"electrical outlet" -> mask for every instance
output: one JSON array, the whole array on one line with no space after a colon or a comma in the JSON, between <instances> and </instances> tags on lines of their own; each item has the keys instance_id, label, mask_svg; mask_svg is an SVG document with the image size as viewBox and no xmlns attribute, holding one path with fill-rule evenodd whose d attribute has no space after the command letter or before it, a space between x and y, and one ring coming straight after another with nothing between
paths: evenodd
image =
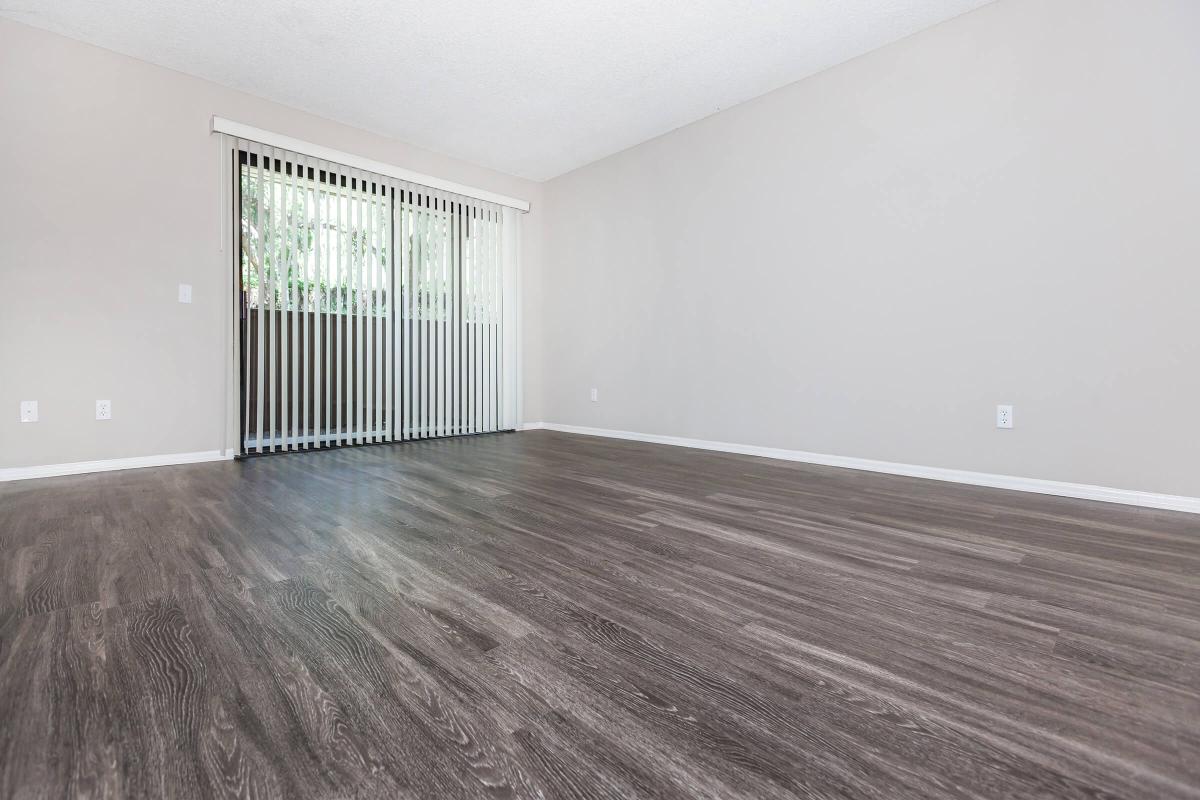
<instances>
[{"instance_id":1,"label":"electrical outlet","mask_svg":"<svg viewBox=\"0 0 1200 800\"><path fill-rule=\"evenodd\" d=\"M192 302L192 286L188 284L179 284L178 291L178 303L189 304Z\"/></svg>"},{"instance_id":2,"label":"electrical outlet","mask_svg":"<svg viewBox=\"0 0 1200 800\"><path fill-rule=\"evenodd\" d=\"M997 405L996 410L996 427L1002 429L1009 429L1013 428L1013 406L1009 405Z\"/></svg>"},{"instance_id":3,"label":"electrical outlet","mask_svg":"<svg viewBox=\"0 0 1200 800\"><path fill-rule=\"evenodd\" d=\"M598 388L592 388L590 392L590 398L591 402L598 402Z\"/></svg>"},{"instance_id":4,"label":"electrical outlet","mask_svg":"<svg viewBox=\"0 0 1200 800\"><path fill-rule=\"evenodd\" d=\"M38 422L39 418L38 401L34 400L20 401L20 422L25 423Z\"/></svg>"},{"instance_id":5,"label":"electrical outlet","mask_svg":"<svg viewBox=\"0 0 1200 800\"><path fill-rule=\"evenodd\" d=\"M96 420L110 420L112 416L111 400L96 400Z\"/></svg>"}]
</instances>

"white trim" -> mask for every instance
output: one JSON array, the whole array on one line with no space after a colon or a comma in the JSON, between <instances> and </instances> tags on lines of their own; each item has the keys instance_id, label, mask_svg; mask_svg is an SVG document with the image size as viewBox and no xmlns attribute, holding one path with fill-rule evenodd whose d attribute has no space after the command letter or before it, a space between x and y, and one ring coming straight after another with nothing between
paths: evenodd
<instances>
[{"instance_id":1,"label":"white trim","mask_svg":"<svg viewBox=\"0 0 1200 800\"><path fill-rule=\"evenodd\" d=\"M520 429L520 422L523 418L524 410L524 368L523 295L523 265L522 244L523 236L520 229L521 222L519 218L513 234L514 282L513 290L515 336L516 338L514 360L515 378L515 409L513 417L514 429Z\"/></svg>"},{"instance_id":2,"label":"white trim","mask_svg":"<svg viewBox=\"0 0 1200 800\"><path fill-rule=\"evenodd\" d=\"M528 422L519 426L522 431L545 429L569 433L700 449L934 480L1001 489L1200 514L1200 497L1181 496L1058 481L899 463L775 448L543 422Z\"/></svg>"},{"instance_id":3,"label":"white trim","mask_svg":"<svg viewBox=\"0 0 1200 800\"><path fill-rule=\"evenodd\" d=\"M470 197L527 212L530 210L530 202L409 170L398 166L370 159L230 120L214 115L212 119L212 132L223 133L347 166L395 178L428 187Z\"/></svg>"},{"instance_id":4,"label":"white trim","mask_svg":"<svg viewBox=\"0 0 1200 800\"><path fill-rule=\"evenodd\" d=\"M516 212L506 209L503 213L500 247L500 273L501 340L499 344L501 373L495 377L500 381L500 416L497 420L497 428L511 430L516 428L521 416L520 399L521 368L520 359L520 314L519 249L521 219Z\"/></svg>"},{"instance_id":5,"label":"white trim","mask_svg":"<svg viewBox=\"0 0 1200 800\"><path fill-rule=\"evenodd\" d=\"M221 283L226 301L222 304L223 310L226 361L223 380L224 415L222 429L222 452L231 455L236 452L242 413L240 390L241 338L239 334L242 323L239 315L234 313L236 307L240 312L240 228L235 232L232 215L239 210L234 207L234 178L236 142L225 134L220 134L220 199L221 236L219 252Z\"/></svg>"},{"instance_id":6,"label":"white trim","mask_svg":"<svg viewBox=\"0 0 1200 800\"><path fill-rule=\"evenodd\" d=\"M0 469L0 482L120 470L208 462L234 459L232 454L218 451L210 451L144 456L126 458Z\"/></svg>"}]
</instances>

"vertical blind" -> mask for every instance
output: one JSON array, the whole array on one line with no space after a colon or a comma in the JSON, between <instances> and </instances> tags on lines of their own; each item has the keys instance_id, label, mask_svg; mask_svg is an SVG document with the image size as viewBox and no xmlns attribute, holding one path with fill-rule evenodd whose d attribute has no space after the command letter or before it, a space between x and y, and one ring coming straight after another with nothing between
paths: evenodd
<instances>
[{"instance_id":1,"label":"vertical blind","mask_svg":"<svg viewBox=\"0 0 1200 800\"><path fill-rule=\"evenodd\" d=\"M448 195L406 183L399 183L396 204L400 248L400 310L404 372L402 382L400 439L410 439L493 431L502 428L504 398L500 383L504 368L501 335L503 301L501 265L502 215L500 207L486 203L465 203L461 196Z\"/></svg>"},{"instance_id":2,"label":"vertical blind","mask_svg":"<svg viewBox=\"0 0 1200 800\"><path fill-rule=\"evenodd\" d=\"M236 212L240 220L239 311L241 366L241 452L257 453L493 432L515 427L515 351L512 271L505 210L496 204L441 191L238 138L236 142Z\"/></svg>"}]
</instances>

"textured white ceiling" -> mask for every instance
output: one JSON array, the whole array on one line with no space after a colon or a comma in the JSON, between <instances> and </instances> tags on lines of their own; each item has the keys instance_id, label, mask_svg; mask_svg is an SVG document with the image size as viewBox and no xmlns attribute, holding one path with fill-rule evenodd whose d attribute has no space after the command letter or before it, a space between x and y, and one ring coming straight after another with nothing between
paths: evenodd
<instances>
[{"instance_id":1,"label":"textured white ceiling","mask_svg":"<svg viewBox=\"0 0 1200 800\"><path fill-rule=\"evenodd\" d=\"M471 0L50 0L22 0L0 9L1 15L484 166L536 180L547 179L802 78L989 2L983 0Z\"/></svg>"}]
</instances>

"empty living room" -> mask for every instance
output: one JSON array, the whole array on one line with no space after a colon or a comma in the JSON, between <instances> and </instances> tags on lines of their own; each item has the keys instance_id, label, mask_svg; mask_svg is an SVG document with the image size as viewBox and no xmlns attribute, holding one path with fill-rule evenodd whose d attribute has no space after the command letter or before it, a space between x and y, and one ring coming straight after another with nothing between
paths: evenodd
<instances>
[{"instance_id":1,"label":"empty living room","mask_svg":"<svg viewBox=\"0 0 1200 800\"><path fill-rule=\"evenodd\" d=\"M1200 1L1194 0L391 0L26 0L0 7L0 798L563 799L1200 800Z\"/></svg>"}]
</instances>

